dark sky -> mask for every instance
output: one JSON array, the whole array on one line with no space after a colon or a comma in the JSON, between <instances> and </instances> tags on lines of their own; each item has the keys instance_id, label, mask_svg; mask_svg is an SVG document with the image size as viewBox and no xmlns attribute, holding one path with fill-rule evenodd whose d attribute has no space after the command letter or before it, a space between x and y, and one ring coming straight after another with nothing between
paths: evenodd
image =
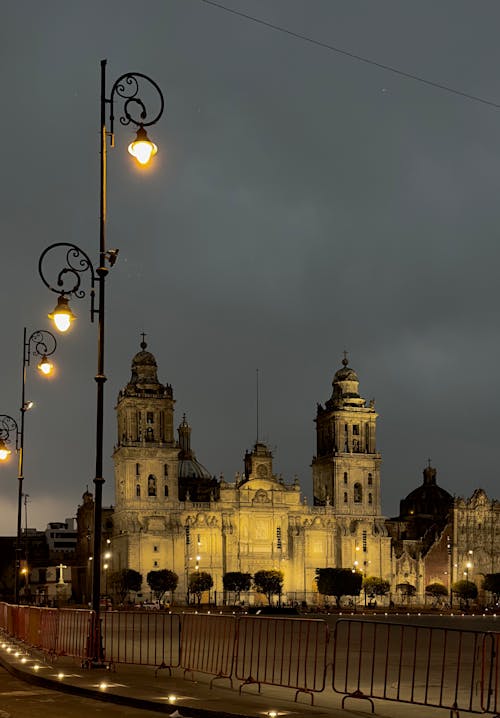
<instances>
[{"instance_id":1,"label":"dark sky","mask_svg":"<svg viewBox=\"0 0 500 718\"><path fill-rule=\"evenodd\" d=\"M46 315L56 302L37 276L38 257L47 245L60 241L75 242L97 260L99 176L99 60L108 57L108 86L127 70L147 73L165 90L166 113L150 133L160 149L151 172L137 172L126 151L132 132L118 126L115 149L109 151L108 246L121 248L107 283L105 503L113 503L112 451L115 435L114 407L118 391L128 380L142 330L158 362L161 381L172 383L176 400L176 427L186 411L199 461L231 481L256 437L255 378L259 367L262 436L275 451L275 468L289 482L296 473L310 496L316 402L325 402L345 348L360 378L362 395L377 400L384 514L395 515L401 498L419 484L429 456L438 470L438 482L452 493L469 496L477 486L498 497L499 351L500 116L497 109L382 70L231 15L197 0L86 2L21 0L3 6L1 29L2 140L1 193L2 387L0 413L19 415L23 329L50 328ZM229 6L321 41L462 91L500 102L500 6L497 2L368 0L225 0ZM47 386L30 367L27 394L37 404L26 418L25 489L30 496L28 523L39 528L72 515L94 475L96 326L89 323L89 305L85 300L71 304L79 320L57 351L58 376ZM15 533L16 465L0 466L0 533Z\"/></svg>"}]
</instances>

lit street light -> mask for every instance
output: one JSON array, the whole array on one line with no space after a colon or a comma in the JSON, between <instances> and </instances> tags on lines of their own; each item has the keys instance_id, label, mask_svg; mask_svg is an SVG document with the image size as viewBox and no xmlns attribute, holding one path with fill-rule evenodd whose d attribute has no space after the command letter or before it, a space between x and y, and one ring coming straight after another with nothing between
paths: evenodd
<instances>
[{"instance_id":1,"label":"lit street light","mask_svg":"<svg viewBox=\"0 0 500 718\"><path fill-rule=\"evenodd\" d=\"M145 128L155 124L163 113L164 101L160 88L152 79L141 73L127 73L120 76L112 86L110 95L106 98L106 60L101 60L100 128L100 196L99 245L99 265L95 269L88 255L76 245L68 243L56 243L45 249L39 260L39 273L44 284L58 295L57 305L49 315L58 330L65 333L76 318L69 305L69 296L80 300L87 294L81 287L82 275L90 274L91 321L98 316L97 371L95 379L97 385L95 487L93 550L92 608L95 614L95 626L92 638L92 666L99 667L103 666L104 654L101 638L100 615L102 515L103 453L104 384L106 380L104 372L105 306L105 280L109 270L116 262L119 249L106 249L107 181L107 141L114 148L114 102L121 103L120 125L132 124L137 128L136 137L129 147L129 152L144 166L157 151L156 145L149 140ZM53 251L61 255L65 266L57 273L54 282L48 281L45 275L44 263L47 255ZM145 105L138 95L143 86L153 88L157 97L156 113L149 118ZM106 126L107 110L109 110L109 131ZM95 285L97 285L97 308L95 308Z\"/></svg>"},{"instance_id":2,"label":"lit street light","mask_svg":"<svg viewBox=\"0 0 500 718\"><path fill-rule=\"evenodd\" d=\"M25 413L33 407L33 401L27 401L25 396L26 388L27 369L31 361L31 356L41 358L36 367L42 376L47 377L52 375L54 367L49 358L55 351L57 347L56 339L51 332L44 330L36 330L27 339L27 331L24 327L23 338L22 368L21 403L20 409L21 415L20 427L16 429L16 448L18 452L18 500L14 582L15 603L19 603L19 573L22 556L22 531L21 526L24 471L25 417ZM0 460L6 460L11 452L7 449L7 456L2 448L3 437L0 431Z\"/></svg>"}]
</instances>

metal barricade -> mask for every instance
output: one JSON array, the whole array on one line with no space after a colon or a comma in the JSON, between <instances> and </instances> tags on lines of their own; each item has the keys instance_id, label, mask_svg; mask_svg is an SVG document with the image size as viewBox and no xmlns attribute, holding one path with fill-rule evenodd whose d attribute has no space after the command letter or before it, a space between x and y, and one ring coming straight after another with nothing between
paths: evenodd
<instances>
[{"instance_id":1,"label":"metal barricade","mask_svg":"<svg viewBox=\"0 0 500 718\"><path fill-rule=\"evenodd\" d=\"M485 712L493 713L496 716L500 715L500 633L489 633L488 637L492 644L485 642L483 653L483 671L484 679L482 683L482 707Z\"/></svg>"},{"instance_id":2,"label":"metal barricade","mask_svg":"<svg viewBox=\"0 0 500 718\"><path fill-rule=\"evenodd\" d=\"M108 611L101 614L103 642L106 660L112 664L119 663L156 666L158 668L167 668L178 667L180 663L180 617L176 614L170 614L163 612L122 612Z\"/></svg>"},{"instance_id":3,"label":"metal barricade","mask_svg":"<svg viewBox=\"0 0 500 718\"><path fill-rule=\"evenodd\" d=\"M296 689L295 700L301 692L310 695L312 705L314 701L314 693L323 691L325 687L326 660L329 638L328 627L324 621L312 619L296 619L246 616L239 618L236 654L236 677L243 682L239 690L246 684L257 683L260 692L262 683Z\"/></svg>"},{"instance_id":4,"label":"metal barricade","mask_svg":"<svg viewBox=\"0 0 500 718\"><path fill-rule=\"evenodd\" d=\"M56 654L57 639L58 633L58 609L50 608L40 608L40 618L38 644L35 646L44 652L52 656Z\"/></svg>"},{"instance_id":5,"label":"metal barricade","mask_svg":"<svg viewBox=\"0 0 500 718\"><path fill-rule=\"evenodd\" d=\"M184 614L182 618L181 667L185 672L200 672L215 675L210 683L212 687L213 680L225 678L229 680L232 688L232 676L237 625L235 617L222 615L212 615Z\"/></svg>"},{"instance_id":6,"label":"metal barricade","mask_svg":"<svg viewBox=\"0 0 500 718\"><path fill-rule=\"evenodd\" d=\"M57 613L57 639L55 647L55 654L59 656L69 656L79 658L83 660L88 658L89 638L92 628L92 622L93 612L89 610L79 609L60 609Z\"/></svg>"},{"instance_id":7,"label":"metal barricade","mask_svg":"<svg viewBox=\"0 0 500 718\"><path fill-rule=\"evenodd\" d=\"M373 698L449 709L456 716L459 710L483 713L482 700L485 685L488 681L484 668L484 650L488 654L487 633L456 629L341 619L335 625L332 687L335 692L345 694L341 704L343 708L347 698L367 699L374 710Z\"/></svg>"}]
</instances>

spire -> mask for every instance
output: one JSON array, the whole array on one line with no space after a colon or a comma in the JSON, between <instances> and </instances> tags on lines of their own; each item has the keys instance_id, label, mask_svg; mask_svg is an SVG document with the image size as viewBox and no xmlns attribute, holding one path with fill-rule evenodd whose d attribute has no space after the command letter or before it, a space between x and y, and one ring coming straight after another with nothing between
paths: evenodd
<instances>
[{"instance_id":1,"label":"spire","mask_svg":"<svg viewBox=\"0 0 500 718\"><path fill-rule=\"evenodd\" d=\"M146 350L147 346L147 344L145 340L146 335L143 331L141 334L142 338L142 342L140 344L141 350L144 351Z\"/></svg>"},{"instance_id":2,"label":"spire","mask_svg":"<svg viewBox=\"0 0 500 718\"><path fill-rule=\"evenodd\" d=\"M180 453L180 458L185 459L190 459L194 457L190 444L191 432L191 428L186 419L186 415L184 412L182 420L178 428L179 441Z\"/></svg>"}]
</instances>

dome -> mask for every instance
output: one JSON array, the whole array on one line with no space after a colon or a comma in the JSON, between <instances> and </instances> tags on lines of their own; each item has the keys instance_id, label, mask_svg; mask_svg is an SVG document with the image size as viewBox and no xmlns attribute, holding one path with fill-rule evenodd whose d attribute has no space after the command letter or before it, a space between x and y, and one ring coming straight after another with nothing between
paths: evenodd
<instances>
[{"instance_id":1,"label":"dome","mask_svg":"<svg viewBox=\"0 0 500 718\"><path fill-rule=\"evenodd\" d=\"M151 396L163 396L166 394L172 397L172 389L170 385L163 386L158 380L156 359L151 352L146 351L147 347L144 334L142 334L141 350L133 357L131 365L131 377L129 382L126 387L119 395L132 396L146 395Z\"/></svg>"},{"instance_id":2,"label":"dome","mask_svg":"<svg viewBox=\"0 0 500 718\"><path fill-rule=\"evenodd\" d=\"M132 362L132 367L137 366L152 366L157 367L157 363L153 354L147 351L145 351L146 343L142 342L140 347L145 347L133 357Z\"/></svg>"},{"instance_id":3,"label":"dome","mask_svg":"<svg viewBox=\"0 0 500 718\"><path fill-rule=\"evenodd\" d=\"M444 489L438 486L436 482L436 470L430 466L424 468L424 480L422 484L411 492L400 502L400 513L401 517L406 516L426 516L440 518L445 518L453 502L453 498L451 494Z\"/></svg>"},{"instance_id":4,"label":"dome","mask_svg":"<svg viewBox=\"0 0 500 718\"><path fill-rule=\"evenodd\" d=\"M210 472L199 462L194 457L186 459L179 459L178 466L178 476L180 479L185 478L212 479Z\"/></svg>"},{"instance_id":5,"label":"dome","mask_svg":"<svg viewBox=\"0 0 500 718\"><path fill-rule=\"evenodd\" d=\"M342 362L342 367L334 374L333 384L346 381L353 382L360 382L356 373L352 368L348 366L348 360L346 354Z\"/></svg>"}]
</instances>

